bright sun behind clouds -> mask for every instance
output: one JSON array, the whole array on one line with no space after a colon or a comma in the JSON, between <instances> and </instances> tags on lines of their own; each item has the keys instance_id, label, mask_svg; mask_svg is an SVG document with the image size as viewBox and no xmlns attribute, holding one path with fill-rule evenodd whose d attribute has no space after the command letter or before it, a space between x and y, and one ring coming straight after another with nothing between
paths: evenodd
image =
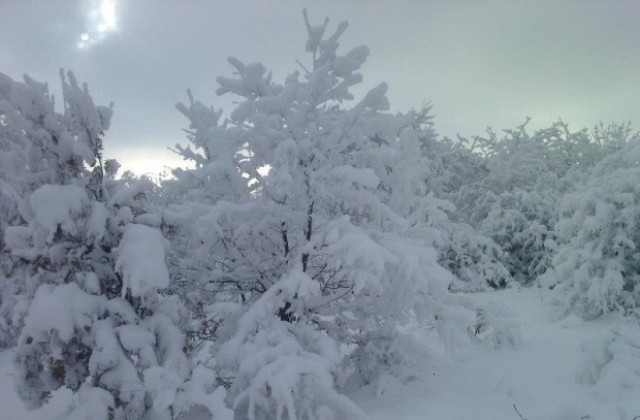
<instances>
[{"instance_id":1,"label":"bright sun behind clouds","mask_svg":"<svg viewBox=\"0 0 640 420\"><path fill-rule=\"evenodd\" d=\"M105 39L111 33L118 29L117 20L117 8L116 0L90 0L87 12L85 33L80 34L80 39L78 43L78 48L85 49L97 44Z\"/></svg>"}]
</instances>

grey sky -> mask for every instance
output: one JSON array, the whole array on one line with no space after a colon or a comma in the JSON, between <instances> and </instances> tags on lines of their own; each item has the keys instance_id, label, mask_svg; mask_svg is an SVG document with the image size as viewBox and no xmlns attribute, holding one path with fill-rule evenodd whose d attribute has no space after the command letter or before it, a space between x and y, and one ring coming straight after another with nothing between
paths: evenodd
<instances>
[{"instance_id":1,"label":"grey sky","mask_svg":"<svg viewBox=\"0 0 640 420\"><path fill-rule=\"evenodd\" d=\"M61 0L24 1L0 0L0 71L18 80L24 72L41 81L48 81L53 92L58 90L58 67L74 70L78 79L88 83L96 104L115 102L115 115L106 142L106 153L137 172L156 171L177 161L165 148L182 141L186 120L174 109L175 102L185 100L185 88L191 88L197 98L213 106L228 109L231 98L215 97L215 77L231 73L225 58L232 55L246 62L261 61L279 80L296 68L295 59L305 62L304 44L307 39L300 10L307 6L311 19L318 23L327 15L333 24L346 19L351 25L342 42L345 49L366 43L371 49L370 59L363 70L364 80L360 93L382 81L388 82L392 111L405 111L430 99L438 131L446 136L481 134L487 125L499 129L516 126L531 115L533 127L545 126L561 117L575 129L602 121L629 121L640 127L640 1L554 1L423 1L335 0L311 1L276 0L248 1L231 0L189 1L114 0L118 29L91 46L78 48L81 34L96 29L90 15L104 0L76 2Z\"/></svg>"}]
</instances>

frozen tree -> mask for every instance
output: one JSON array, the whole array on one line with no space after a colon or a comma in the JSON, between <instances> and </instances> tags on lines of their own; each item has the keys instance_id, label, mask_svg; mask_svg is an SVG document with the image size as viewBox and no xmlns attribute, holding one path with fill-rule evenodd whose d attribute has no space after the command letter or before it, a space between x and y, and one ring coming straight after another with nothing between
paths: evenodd
<instances>
[{"instance_id":1,"label":"frozen tree","mask_svg":"<svg viewBox=\"0 0 640 420\"><path fill-rule=\"evenodd\" d=\"M489 128L487 137L475 137L470 140L462 139L471 150L477 150L481 154L486 172L478 172L478 180L462 186L458 192L448 197L455 203L463 217L480 233L492 238L502 248L503 256L502 260L514 279L524 284L531 283L546 272L557 249L557 242L566 241L566 237L558 238L554 227L558 219L558 205L561 197L574 191L577 185L581 185L597 163L633 139L633 134L628 125L612 124L606 126L599 124L590 132L585 129L575 132L570 131L567 124L560 121L547 128L538 130L531 134L525 129L527 123L507 131L501 139Z\"/></svg>"},{"instance_id":2,"label":"frozen tree","mask_svg":"<svg viewBox=\"0 0 640 420\"><path fill-rule=\"evenodd\" d=\"M465 216L465 209L460 209L456 206L467 204L458 200L463 189L487 175L485 165L479 156L473 154L465 147L459 143L454 143L447 139L439 139L433 129L422 132L418 139L419 148L413 148L396 163L396 172L404 173L420 185L420 190L415 192L417 197L422 197L422 204L416 207L422 209L420 219L436 233L434 245L439 250L439 263L453 273L456 277L450 286L453 291L474 291L483 290L489 287L504 287L511 283L512 276L503 263L505 253L490 237L480 234L469 225ZM412 183L407 179L396 179L396 185L406 185ZM418 115L426 116L429 108L423 109ZM410 160L416 161L416 165L405 165ZM435 236L422 233L421 236Z\"/></svg>"},{"instance_id":3,"label":"frozen tree","mask_svg":"<svg viewBox=\"0 0 640 420\"><path fill-rule=\"evenodd\" d=\"M0 159L2 163L0 171L1 198L0 229L2 236L2 268L4 272L2 287L3 297L0 309L3 315L0 327L2 344L12 344L20 329L28 301L33 295L42 275L33 271L47 268L48 260L43 257L33 264L23 256L9 253L4 242L4 231L10 227L28 222L33 216L28 200L31 194L45 184L73 184L75 179L95 185L100 182L102 174L95 171L102 170L100 135L108 128L111 115L111 108L93 105L85 88L79 86L70 72L67 79L61 73L64 95L65 112L61 115L55 111L53 97L49 95L47 85L36 82L25 75L25 83L16 82L0 73ZM85 106L90 105L91 112L83 112ZM86 164L94 173L85 170ZM13 281L22 277L25 281ZM59 254L62 248L56 248Z\"/></svg>"},{"instance_id":4,"label":"frozen tree","mask_svg":"<svg viewBox=\"0 0 640 420\"><path fill-rule=\"evenodd\" d=\"M166 185L166 194L178 202L168 202L163 218L166 230L175 232L176 251L175 276L193 294L187 298L202 317L198 325L209 334L221 379L229 385L229 399L239 418L264 419L358 418L360 410L336 391L349 385L362 386L389 374L405 381L416 375L409 361L419 349L397 327L413 322L433 322L449 337L454 337L455 324L469 321L466 312L450 304L447 288L454 277L438 264L438 252L432 247L440 232L427 221L441 204L435 197L424 195L425 181L410 174L423 162L414 155L420 135L432 128L414 113L394 115L387 112L386 84L376 86L352 106L350 88L363 80L358 72L369 52L363 45L339 55L337 43L348 25L341 23L333 34L326 36L328 21L319 26L310 25L307 18L309 64L289 75L282 84L276 83L261 64L228 59L235 71L234 78L220 77L217 94L235 94L239 105L221 122L222 113L199 103L189 93L189 103L177 107L190 120L189 147L177 147L182 156L195 162L196 169L175 171L176 180Z\"/></svg>"},{"instance_id":5,"label":"frozen tree","mask_svg":"<svg viewBox=\"0 0 640 420\"><path fill-rule=\"evenodd\" d=\"M594 169L587 182L562 199L560 207L560 219L555 227L562 245L553 260L554 272L545 278L552 284L558 283L557 290L565 309L574 311L587 318L595 317L613 310L629 310L637 307L640 301L638 284L640 279L637 272L638 260L637 248L640 243L637 226L640 215L638 211L638 163L640 159L640 151L637 138L618 151L604 158Z\"/></svg>"},{"instance_id":6,"label":"frozen tree","mask_svg":"<svg viewBox=\"0 0 640 420\"><path fill-rule=\"evenodd\" d=\"M53 97L49 95L47 85L39 83L26 76L22 84L0 73L0 235L1 256L0 267L3 272L2 289L0 339L2 345L12 344L15 337L19 332L26 307L25 296L33 296L34 289L26 282L16 282L9 280L15 275L31 277L32 273L24 272L25 266L15 256L11 256L5 247L4 234L6 228L24 223L28 215L27 201L30 194L43 185L50 183L66 183L83 171L83 156L89 156L92 152L86 144L75 140L76 131L69 126L71 115L67 118L55 112ZM99 130L108 127L111 109L98 106L96 113L103 121L93 127Z\"/></svg>"},{"instance_id":7,"label":"frozen tree","mask_svg":"<svg viewBox=\"0 0 640 420\"><path fill-rule=\"evenodd\" d=\"M14 87L12 99L14 113L7 112L4 129L13 136L24 135L25 164L17 176L33 180L20 191L17 208L20 218L5 230L6 250L14 260L7 281L20 286L16 293L28 307L16 350L17 382L20 395L30 406L45 404L55 391L68 390L72 396L63 418L77 418L118 419L169 418L190 412L196 406L213 415L209 407L222 416L230 412L220 403L207 403L204 396L214 393L213 385L200 389L189 388L191 369L183 349L186 340L177 327L179 303L175 297L163 296L158 292L169 285L169 276L165 264L165 244L160 231L137 222L148 220L146 197L153 192L154 184L146 179L115 180L118 163L102 159L102 137L109 124L112 109L94 105L87 88L78 84L72 73L62 77L65 112L57 114L43 86L27 81L34 88Z\"/></svg>"},{"instance_id":8,"label":"frozen tree","mask_svg":"<svg viewBox=\"0 0 640 420\"><path fill-rule=\"evenodd\" d=\"M111 109L94 106L86 89L80 88L70 72L68 79L62 77L65 107L64 114L57 114L44 86L25 78L26 85L14 84L10 90L12 102L4 102L7 114L5 129L17 140L21 135L23 164L15 176L29 181L20 191L18 208L21 222L6 229L5 236L6 247L14 262L8 280L17 287L16 295L29 305L31 313L47 302L47 295L53 294L63 300L75 291L73 286L86 283L89 288L94 287L99 275L106 282L115 283L113 272L103 261L104 249L112 245L105 233L107 213L103 203L91 199L85 186L102 183L101 174L85 169L85 165L95 168L101 147L98 139L108 127ZM25 359L21 367L28 377L30 369L50 377L64 375L64 356L58 355L57 360L34 357L31 367ZM71 323L71 335L63 334L69 345L70 368L69 381L76 382L82 379L82 373L76 369L88 355L83 346L74 336ZM53 380L41 388L25 389L27 399L41 400L43 393L56 388ZM34 337L26 337L23 345L33 345ZM44 360L47 367L37 365Z\"/></svg>"},{"instance_id":9,"label":"frozen tree","mask_svg":"<svg viewBox=\"0 0 640 420\"><path fill-rule=\"evenodd\" d=\"M513 278L523 284L530 283L544 273L549 264L555 248L553 227L556 221L556 206L562 186L560 179L586 159L589 148L594 149L585 130L575 133L570 132L565 124L560 122L529 135L526 129L528 121L514 129L507 130L501 139L491 129L487 130L488 137L475 137L471 140L461 139L472 150L478 150L483 160L483 172L479 172L476 180L463 186L451 198L460 211L459 217L465 219L481 234L490 238L498 244L502 250L500 258Z\"/></svg>"}]
</instances>

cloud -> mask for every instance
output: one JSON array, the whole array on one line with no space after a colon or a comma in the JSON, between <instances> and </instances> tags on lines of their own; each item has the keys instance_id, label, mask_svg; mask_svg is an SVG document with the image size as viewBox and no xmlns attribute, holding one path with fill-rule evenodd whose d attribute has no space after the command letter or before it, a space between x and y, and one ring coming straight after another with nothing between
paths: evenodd
<instances>
[{"instance_id":1,"label":"cloud","mask_svg":"<svg viewBox=\"0 0 640 420\"><path fill-rule=\"evenodd\" d=\"M560 116L576 129L602 120L630 120L640 127L640 98L636 80L640 70L640 53L637 41L640 37L640 4L635 2L531 1L445 2L361 0L341 1L336 0L288 2L231 0L209 1L121 1L114 2L118 30L83 52L75 48L81 34L87 31L87 11L73 2L0 2L0 14L4 18L0 30L1 71L18 78L24 71L56 88L58 67L73 69L80 80L87 81L97 104L115 101L115 114L107 142L114 152L135 142L142 148L163 148L182 140L186 121L174 108L174 103L185 99L185 90L190 87L198 99L217 108L230 109L232 98L215 96L215 77L232 72L225 59L232 55L248 62L261 61L280 80L297 67L295 60L308 61L303 49L306 35L301 15L302 6L307 6L311 20L319 21L329 15L332 26L345 19L351 23L341 45L346 49L365 43L371 48L370 59L363 69L364 83L356 91L361 95L379 82L388 81L392 111L404 111L430 100L434 106L436 127L447 136L480 134L488 124L497 129L512 127L533 116L532 126L549 124Z\"/></svg>"}]
</instances>

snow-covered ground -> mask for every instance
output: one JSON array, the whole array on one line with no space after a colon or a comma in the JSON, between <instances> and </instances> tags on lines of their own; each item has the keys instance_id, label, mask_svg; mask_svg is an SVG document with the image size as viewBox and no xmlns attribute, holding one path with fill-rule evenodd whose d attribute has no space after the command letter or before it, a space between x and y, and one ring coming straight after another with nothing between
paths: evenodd
<instances>
[{"instance_id":1,"label":"snow-covered ground","mask_svg":"<svg viewBox=\"0 0 640 420\"><path fill-rule=\"evenodd\" d=\"M517 420L521 418L514 409L514 403L523 418L530 420L548 419L559 420L630 420L640 413L640 377L631 372L640 373L640 326L634 320L615 316L592 322L584 322L574 316L557 321L548 298L541 289L521 289L470 295L470 298L507 306L513 314L515 323L520 326L522 340L516 347L508 346L494 350L485 346L478 346L464 353L447 365L434 370L423 382L390 390L378 398L359 402L374 420ZM610 341L617 342L621 352L629 356L608 361L606 346ZM612 337L612 331L626 330L636 334L635 345ZM628 378L621 377L620 370L629 372Z\"/></svg>"},{"instance_id":2,"label":"snow-covered ground","mask_svg":"<svg viewBox=\"0 0 640 420\"><path fill-rule=\"evenodd\" d=\"M533 288L474 294L468 298L492 307L505 306L503 313L511 313L513 324L519 325L521 339L515 346L507 345L497 348L487 343L480 344L460 353L449 362L431 370L430 375L422 381L405 386L390 387L379 397L372 399L361 398L358 402L374 420L517 420L522 417L528 420L630 420L640 414L640 326L635 318L612 315L596 321L586 322L572 316L559 320L555 317L546 291ZM10 350L0 354L0 420L27 420L48 418L44 412L26 412L13 391Z\"/></svg>"}]
</instances>

